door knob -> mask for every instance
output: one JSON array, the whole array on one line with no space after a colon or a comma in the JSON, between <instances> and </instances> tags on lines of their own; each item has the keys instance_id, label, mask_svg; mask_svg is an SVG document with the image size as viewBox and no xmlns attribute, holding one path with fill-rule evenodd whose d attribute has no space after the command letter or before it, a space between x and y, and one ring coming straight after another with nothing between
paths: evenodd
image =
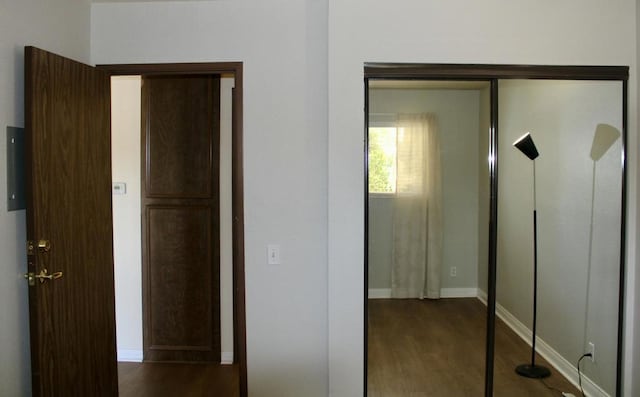
<instances>
[{"instance_id":1,"label":"door knob","mask_svg":"<svg viewBox=\"0 0 640 397\"><path fill-rule=\"evenodd\" d=\"M36 279L40 279L40 283L44 283L46 279L47 280L52 280L60 278L63 276L63 272L56 272L48 275L47 269L42 269L38 275L32 272L25 273L23 278L27 279L29 286L35 286Z\"/></svg>"}]
</instances>

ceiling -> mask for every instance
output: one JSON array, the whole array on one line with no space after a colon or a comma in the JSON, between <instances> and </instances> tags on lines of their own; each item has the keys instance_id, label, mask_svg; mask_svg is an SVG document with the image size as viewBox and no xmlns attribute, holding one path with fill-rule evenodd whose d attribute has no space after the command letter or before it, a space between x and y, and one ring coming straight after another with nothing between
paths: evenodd
<instances>
[{"instance_id":1,"label":"ceiling","mask_svg":"<svg viewBox=\"0 0 640 397\"><path fill-rule=\"evenodd\" d=\"M155 2L182 1L182 2L189 1L211 1L209 0L91 0L92 3L119 3L134 2L138 3L143 2Z\"/></svg>"}]
</instances>

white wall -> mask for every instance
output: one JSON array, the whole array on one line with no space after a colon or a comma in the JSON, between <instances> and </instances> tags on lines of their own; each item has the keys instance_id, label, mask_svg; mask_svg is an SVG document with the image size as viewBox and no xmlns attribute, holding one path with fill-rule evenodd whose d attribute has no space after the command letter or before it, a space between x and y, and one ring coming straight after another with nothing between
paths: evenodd
<instances>
[{"instance_id":1,"label":"white wall","mask_svg":"<svg viewBox=\"0 0 640 397\"><path fill-rule=\"evenodd\" d=\"M443 211L443 266L441 276L441 289L459 288L477 289L478 257L478 221L479 217L478 208L479 203L478 190L480 161L479 154L480 90L436 89L369 89L369 110L371 114L382 113L387 114L428 112L435 114L440 138L442 175ZM370 230L375 240L369 245L370 281L382 280L380 272L391 273L391 264L378 262L379 257L390 259L392 222L377 222L378 215L387 220L391 219L393 210L392 197L370 197ZM372 285L369 288L391 288L390 280L386 286ZM454 278L450 274L450 269L455 266L457 274ZM383 231L387 231L386 241L383 241ZM486 166L486 160L482 165Z\"/></svg>"},{"instance_id":2,"label":"white wall","mask_svg":"<svg viewBox=\"0 0 640 397\"><path fill-rule=\"evenodd\" d=\"M393 198L387 196L374 194L369 196L369 225L368 236L369 240L368 247L368 284L369 292L374 292L371 290L380 290L384 297L388 297L392 283L391 276L392 250L393 246L392 242L393 238L392 227L393 223Z\"/></svg>"},{"instance_id":3,"label":"white wall","mask_svg":"<svg viewBox=\"0 0 640 397\"><path fill-rule=\"evenodd\" d=\"M89 20L90 6L89 1L65 0L50 2L23 0L22 1L0 1L0 130L2 134L0 141L0 197L2 201L0 208L0 251L2 258L0 268L0 341L0 395L10 397L28 396L31 392L27 286L22 276L26 271L25 237L25 211L8 212L6 204L6 126L24 127L23 84L24 45L33 45L85 62L89 60Z\"/></svg>"},{"instance_id":4,"label":"white wall","mask_svg":"<svg viewBox=\"0 0 640 397\"><path fill-rule=\"evenodd\" d=\"M633 303L628 305L625 311L626 321L633 328L632 337L629 337L626 345L625 362L628 368L625 379L625 390L633 390L637 392L640 388L640 314L636 313L640 307L640 275L637 270L637 266L628 266L627 275L629 283L635 283L631 289L635 294L635 299ZM636 3L636 65L640 65L640 7ZM640 224L640 215L636 212L633 217L629 216L629 221L637 231ZM636 79L635 84L631 89L635 89L637 93L640 89L640 80ZM635 116L637 125L640 125L640 111ZM637 198L640 185L635 185L634 192ZM634 117L633 112L629 117ZM632 300L634 295L630 294ZM637 236L634 232L633 236Z\"/></svg>"},{"instance_id":5,"label":"white wall","mask_svg":"<svg viewBox=\"0 0 640 397\"><path fill-rule=\"evenodd\" d=\"M615 2L571 0L553 4L537 2L510 2L506 0L429 2L418 0L373 3L363 0L344 1L329 0L329 199L328 249L329 271L329 353L330 389L332 397L362 395L363 351L363 218L363 110L364 106L363 63L368 62L486 63L523 64L618 64L631 66L629 105L630 219L636 219L636 191L637 165L636 140L637 111L635 0L623 0ZM633 223L629 230L628 258L631 265L635 265L636 227ZM630 336L633 331L629 324L625 333ZM629 287L630 297L635 292Z\"/></svg>"},{"instance_id":6,"label":"white wall","mask_svg":"<svg viewBox=\"0 0 640 397\"><path fill-rule=\"evenodd\" d=\"M141 169L140 131L141 121L141 76L119 76L111 78L112 161L112 181L126 183L126 195L113 195L113 223L117 345L119 361L141 361L143 354L141 256ZM223 363L231 363L233 359L233 315L232 222L231 167L232 90L235 80L231 77L222 77L220 84L221 105L220 110L220 298L221 354Z\"/></svg>"},{"instance_id":7,"label":"white wall","mask_svg":"<svg viewBox=\"0 0 640 397\"><path fill-rule=\"evenodd\" d=\"M141 271L141 220L140 216L141 206L140 140L141 117L141 76L119 76L111 79L111 124L112 154L112 178L114 182L126 183L126 195L113 195L113 236L117 348L119 361L141 361L143 349Z\"/></svg>"},{"instance_id":8,"label":"white wall","mask_svg":"<svg viewBox=\"0 0 640 397\"><path fill-rule=\"evenodd\" d=\"M92 8L92 62L97 63L240 61L244 63L244 175L248 379L250 394L256 396L327 396L327 270L326 266L327 218L327 159L326 2L321 0L236 1L94 4ZM282 245L282 265L266 265L266 246L271 243Z\"/></svg>"}]
</instances>

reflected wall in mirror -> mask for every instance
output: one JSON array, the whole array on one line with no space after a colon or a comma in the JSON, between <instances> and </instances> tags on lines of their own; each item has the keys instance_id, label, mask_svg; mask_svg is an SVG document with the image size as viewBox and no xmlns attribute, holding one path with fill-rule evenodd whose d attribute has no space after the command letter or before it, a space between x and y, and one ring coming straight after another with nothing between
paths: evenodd
<instances>
[{"instance_id":1,"label":"reflected wall in mirror","mask_svg":"<svg viewBox=\"0 0 640 397\"><path fill-rule=\"evenodd\" d=\"M524 340L531 342L533 311L533 263L534 253L532 211L534 207L532 162L511 144L528 131L540 153L535 163L537 222L537 351L544 359L539 360L553 372L545 382L556 387L555 379L565 377L576 386L581 382L588 396L615 396L616 390L623 178L623 84L619 81L545 80L499 80L499 162L496 309L497 317ZM531 348L517 350L518 360L509 362L513 369L498 370L498 363L505 361L514 349L510 341L496 338L494 389L496 395L502 395L516 382L537 383L543 395L555 395L537 379L518 378L514 367L530 362ZM584 353L596 353L580 361L581 379L578 379L577 363ZM566 389L559 390L580 395L578 388Z\"/></svg>"},{"instance_id":2,"label":"reflected wall in mirror","mask_svg":"<svg viewBox=\"0 0 640 397\"><path fill-rule=\"evenodd\" d=\"M452 396L483 395L485 380L486 308L490 185L488 162L490 118L490 82L472 81L369 80L368 92L368 182L367 231L368 285L367 322L368 326L367 379L368 396L414 395Z\"/></svg>"}]
</instances>

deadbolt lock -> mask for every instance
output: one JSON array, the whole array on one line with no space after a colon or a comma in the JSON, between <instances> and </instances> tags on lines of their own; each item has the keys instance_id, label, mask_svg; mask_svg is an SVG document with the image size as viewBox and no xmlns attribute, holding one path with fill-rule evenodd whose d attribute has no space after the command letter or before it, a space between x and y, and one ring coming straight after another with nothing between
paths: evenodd
<instances>
[{"instance_id":1,"label":"deadbolt lock","mask_svg":"<svg viewBox=\"0 0 640 397\"><path fill-rule=\"evenodd\" d=\"M31 240L27 241L27 254L30 255L35 255L36 251L36 249L41 252L48 252L51 248L51 244L49 240L41 239L36 242Z\"/></svg>"}]
</instances>

